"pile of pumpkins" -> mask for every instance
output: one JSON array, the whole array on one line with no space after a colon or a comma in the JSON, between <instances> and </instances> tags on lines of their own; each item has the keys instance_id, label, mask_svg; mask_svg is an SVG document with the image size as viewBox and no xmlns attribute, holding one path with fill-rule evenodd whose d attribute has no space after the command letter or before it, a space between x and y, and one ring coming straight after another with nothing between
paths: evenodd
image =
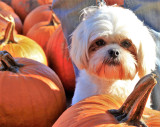
<instances>
[{"instance_id":1,"label":"pile of pumpkins","mask_svg":"<svg viewBox=\"0 0 160 127\"><path fill-rule=\"evenodd\" d=\"M69 56L68 50L68 46L64 37L59 19L57 17L52 10L52 0L12 0L10 1L4 0L0 2L0 70L0 89L1 93L0 100L0 126L21 127L50 127L62 113L67 107L66 99L67 93L73 93L75 85L75 76L72 63Z\"/></svg>"},{"instance_id":2,"label":"pile of pumpkins","mask_svg":"<svg viewBox=\"0 0 160 127\"><path fill-rule=\"evenodd\" d=\"M108 120L107 124L111 122L113 126L122 126L121 123L117 123L113 116L107 112L107 120L106 117L106 110L114 108L119 108L123 103L120 98L112 97L108 95L97 96L89 98L71 107L67 107L70 100L67 100L68 96L73 95L75 86L75 75L73 65L69 56L68 46L64 37L60 21L53 11L52 6L52 0L0 0L0 126L9 127L69 127L67 126L74 127L107 126L104 121ZM160 126L159 119L160 121L160 113L157 111L150 121L154 121L156 126ZM114 0L106 4L111 4L116 3ZM118 3L122 5L122 0ZM154 125L150 123L147 125ZM153 112L150 109L149 112Z\"/></svg>"}]
</instances>

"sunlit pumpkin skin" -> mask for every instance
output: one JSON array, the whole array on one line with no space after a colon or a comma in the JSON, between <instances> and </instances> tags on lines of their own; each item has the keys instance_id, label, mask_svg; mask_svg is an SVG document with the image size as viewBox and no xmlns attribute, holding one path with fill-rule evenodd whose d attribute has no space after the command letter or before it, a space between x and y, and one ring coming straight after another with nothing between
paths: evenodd
<instances>
[{"instance_id":1,"label":"sunlit pumpkin skin","mask_svg":"<svg viewBox=\"0 0 160 127\"><path fill-rule=\"evenodd\" d=\"M11 15L14 19L15 25L15 29L20 35L22 33L22 29L23 25L22 27L22 22L18 15L14 12L4 11L6 10L0 10L0 14L4 16L5 17L7 17ZM0 23L3 22L4 24L3 25L3 29L6 29L8 23L3 21L4 20L0 19Z\"/></svg>"},{"instance_id":2,"label":"sunlit pumpkin skin","mask_svg":"<svg viewBox=\"0 0 160 127\"><path fill-rule=\"evenodd\" d=\"M1 37L0 40L0 51L5 50L9 52L13 57L23 57L35 60L42 63L46 65L48 65L47 58L43 50L36 42L29 38L25 36L18 34L14 34L13 32L14 28L14 24L13 21L14 23L13 19L11 22L9 21L4 37Z\"/></svg>"},{"instance_id":3,"label":"sunlit pumpkin skin","mask_svg":"<svg viewBox=\"0 0 160 127\"><path fill-rule=\"evenodd\" d=\"M3 127L51 127L56 120L66 108L66 99L63 87L60 80L53 70L46 66L45 65L33 60L25 58L15 58L16 63L18 63L18 65L10 66L15 67L17 72L12 72L12 69L4 70L0 70L0 95L1 93L0 100L0 126ZM0 51L0 58L4 63L4 57L2 60L1 52L3 51ZM9 58L6 59L10 61L11 64L12 60ZM0 66L1 68L1 63Z\"/></svg>"},{"instance_id":4,"label":"sunlit pumpkin skin","mask_svg":"<svg viewBox=\"0 0 160 127\"><path fill-rule=\"evenodd\" d=\"M11 12L14 12L13 8L4 2L2 1L0 1L0 11L3 10Z\"/></svg>"},{"instance_id":5,"label":"sunlit pumpkin skin","mask_svg":"<svg viewBox=\"0 0 160 127\"><path fill-rule=\"evenodd\" d=\"M66 91L68 91L73 92L75 87L75 76L73 66L70 57L69 58L68 46L65 39L63 33L62 28L60 25L50 38L48 42L46 47L46 51L45 52L48 60L48 64L57 74L61 80L64 87Z\"/></svg>"},{"instance_id":6,"label":"sunlit pumpkin skin","mask_svg":"<svg viewBox=\"0 0 160 127\"><path fill-rule=\"evenodd\" d=\"M26 35L29 30L29 28L30 30L32 26L40 22L45 21L50 21L52 16L52 12L51 7L52 5L50 4L46 4L48 5L42 5L36 8L29 13L26 17L24 21L23 28L23 34Z\"/></svg>"},{"instance_id":7,"label":"sunlit pumpkin skin","mask_svg":"<svg viewBox=\"0 0 160 127\"><path fill-rule=\"evenodd\" d=\"M146 92L147 94L147 99L149 95L149 94L153 88L156 83L155 81L149 81L147 85L147 88L145 89L146 85L145 83L143 84L142 82L141 86L143 85L142 89L139 89L136 85L136 90L138 89L142 91L135 93L131 94L133 96L129 96L126 100L128 100L128 102L127 103L119 97L117 96L112 96L107 94L105 95L99 95L90 97L83 100L72 106L65 111L58 119L52 127L121 127L134 126L127 123L128 122L120 123L118 121L110 112L111 109L118 109L117 111L125 107L130 107L126 110L131 110L130 114L120 114L122 118L126 117L126 121L128 119L131 114L131 117L133 112L136 114L140 113L135 111L137 110L141 111L141 106L144 106L144 108L147 101L146 96ZM142 118L144 123L149 127L159 127L160 125L160 111L153 110L146 107L143 113L143 108L142 107L142 111L143 115ZM145 100L141 101L142 97L139 97L139 93L143 93ZM132 103L132 101L136 103L134 103L130 105L130 101L131 103ZM119 118L120 120L120 118L119 114L116 114ZM138 99L134 99L134 96L138 97L136 98ZM143 91L143 88L144 90L149 89L147 91ZM150 84L150 83L154 83L155 84ZM136 116L137 118L140 116Z\"/></svg>"},{"instance_id":8,"label":"sunlit pumpkin skin","mask_svg":"<svg viewBox=\"0 0 160 127\"><path fill-rule=\"evenodd\" d=\"M28 31L26 36L37 42L44 50L45 52L45 48L48 41L51 36L58 27L60 24L59 20L57 20L57 16L53 13L52 15L53 15L51 19L51 21L41 22L36 24Z\"/></svg>"},{"instance_id":9,"label":"sunlit pumpkin skin","mask_svg":"<svg viewBox=\"0 0 160 127\"><path fill-rule=\"evenodd\" d=\"M108 95L97 95L99 96L94 96L86 99L81 102L74 105L67 109L59 118L53 126L54 127L119 127L130 126L124 123L119 124L115 118L106 110L114 108L117 109L123 104L123 102L120 97L116 97ZM153 110L146 108L144 112L145 116L146 115L146 119L144 115L144 119L148 127L159 127L160 125L160 112L155 110ZM148 114L149 117L147 117Z\"/></svg>"},{"instance_id":10,"label":"sunlit pumpkin skin","mask_svg":"<svg viewBox=\"0 0 160 127\"><path fill-rule=\"evenodd\" d=\"M40 5L48 4L52 4L53 0L37 0Z\"/></svg>"},{"instance_id":11,"label":"sunlit pumpkin skin","mask_svg":"<svg viewBox=\"0 0 160 127\"><path fill-rule=\"evenodd\" d=\"M13 57L23 57L35 60L42 63L46 65L48 65L47 58L42 48L34 41L22 35L18 35L18 34L14 36L14 38L15 42L18 42L16 43L9 43L5 45L0 45L0 51L6 50L7 51L12 54Z\"/></svg>"},{"instance_id":12,"label":"sunlit pumpkin skin","mask_svg":"<svg viewBox=\"0 0 160 127\"><path fill-rule=\"evenodd\" d=\"M15 11L20 17L23 22L25 18L33 9L34 9L42 4L50 4L53 2L50 0L43 0L45 2L42 2L42 0L13 0L11 2L11 4Z\"/></svg>"},{"instance_id":13,"label":"sunlit pumpkin skin","mask_svg":"<svg viewBox=\"0 0 160 127\"><path fill-rule=\"evenodd\" d=\"M120 6L123 5L124 5L124 0L103 0L105 1L107 5L112 5L116 4Z\"/></svg>"}]
</instances>

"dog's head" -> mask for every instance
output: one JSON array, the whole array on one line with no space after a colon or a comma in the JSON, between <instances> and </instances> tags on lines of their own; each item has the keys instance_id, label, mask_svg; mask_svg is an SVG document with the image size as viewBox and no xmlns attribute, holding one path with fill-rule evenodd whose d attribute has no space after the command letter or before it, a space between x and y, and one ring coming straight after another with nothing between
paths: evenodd
<instances>
[{"instance_id":1,"label":"dog's head","mask_svg":"<svg viewBox=\"0 0 160 127\"><path fill-rule=\"evenodd\" d=\"M81 22L72 34L72 40L70 52L71 57L73 61L79 69L84 69L91 74L94 74L103 78L112 79L133 79L138 71L139 76L141 77L145 75L155 69L155 60L156 56L155 49L155 43L147 27L142 24L144 23L140 21L133 12L128 9L120 8L122 7L108 6L104 5L100 7L88 7L83 10L83 19Z\"/></svg>"}]
</instances>

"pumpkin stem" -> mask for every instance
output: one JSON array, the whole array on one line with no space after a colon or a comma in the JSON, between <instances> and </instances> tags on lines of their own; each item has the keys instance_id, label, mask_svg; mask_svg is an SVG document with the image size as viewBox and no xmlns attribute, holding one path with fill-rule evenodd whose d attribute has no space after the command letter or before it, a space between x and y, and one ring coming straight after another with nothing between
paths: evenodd
<instances>
[{"instance_id":1,"label":"pumpkin stem","mask_svg":"<svg viewBox=\"0 0 160 127\"><path fill-rule=\"evenodd\" d=\"M6 51L0 51L0 58L1 64L0 71L10 71L16 73L19 71L19 67L22 67L24 65L22 64L17 63L11 55Z\"/></svg>"},{"instance_id":2,"label":"pumpkin stem","mask_svg":"<svg viewBox=\"0 0 160 127\"><path fill-rule=\"evenodd\" d=\"M0 18L1 18L6 21L8 22L8 23L5 33L4 37L3 42L1 42L3 46L11 42L13 43L17 43L14 39L14 33L15 25L14 18L12 16L6 17L5 17L1 15L0 14Z\"/></svg>"},{"instance_id":3,"label":"pumpkin stem","mask_svg":"<svg viewBox=\"0 0 160 127\"><path fill-rule=\"evenodd\" d=\"M52 6L49 6L49 8L52 12L52 17L50 23L50 24L54 26L58 26L60 23L59 19L57 17L52 8Z\"/></svg>"},{"instance_id":4,"label":"pumpkin stem","mask_svg":"<svg viewBox=\"0 0 160 127\"><path fill-rule=\"evenodd\" d=\"M54 13L52 13L52 17L51 22L54 26L58 26L60 23L60 21L59 21Z\"/></svg>"},{"instance_id":5,"label":"pumpkin stem","mask_svg":"<svg viewBox=\"0 0 160 127\"><path fill-rule=\"evenodd\" d=\"M130 125L145 127L148 127L141 121L140 121L148 98L152 90L156 84L157 82L155 78L156 76L156 75L152 73L150 74L149 74L140 79L136 86L135 86L134 90L128 97L121 107L118 110L114 109L109 110L110 113L115 116L115 117L120 123L125 122L129 124Z\"/></svg>"}]
</instances>

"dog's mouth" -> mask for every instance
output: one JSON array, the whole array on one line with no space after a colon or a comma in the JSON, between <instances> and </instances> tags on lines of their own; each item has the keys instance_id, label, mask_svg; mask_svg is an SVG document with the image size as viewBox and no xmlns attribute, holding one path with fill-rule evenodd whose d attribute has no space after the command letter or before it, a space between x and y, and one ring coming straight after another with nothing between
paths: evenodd
<instances>
[{"instance_id":1,"label":"dog's mouth","mask_svg":"<svg viewBox=\"0 0 160 127\"><path fill-rule=\"evenodd\" d=\"M108 65L111 66L116 66L120 65L120 62L118 58L108 58L106 59L105 59L103 63Z\"/></svg>"}]
</instances>

